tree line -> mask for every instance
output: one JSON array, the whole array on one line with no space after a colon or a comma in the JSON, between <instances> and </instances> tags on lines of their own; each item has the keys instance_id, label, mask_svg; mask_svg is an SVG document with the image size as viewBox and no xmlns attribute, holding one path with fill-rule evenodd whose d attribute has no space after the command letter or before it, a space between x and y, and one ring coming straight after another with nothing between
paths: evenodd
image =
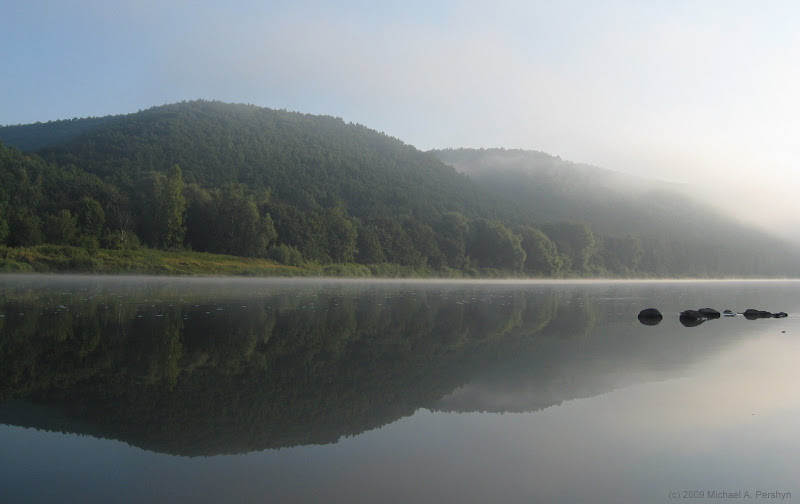
<instances>
[{"instance_id":1,"label":"tree line","mask_svg":"<svg viewBox=\"0 0 800 504\"><path fill-rule=\"evenodd\" d=\"M228 183L218 188L186 184L180 165L174 165L165 172L145 171L132 183L133 191L127 191L77 169L62 170L36 157L29 157L3 145L0 172L3 182L0 197L0 243L13 247L28 247L43 244L82 246L88 250L136 248L142 246L164 249L180 248L251 257L269 257L285 264L298 265L310 260L319 263L395 264L419 268L476 272L489 269L518 274L549 276L576 271L589 272L590 260L599 252L598 239L585 224L563 223L549 230L555 241L544 231L527 225L510 227L499 220L466 216L453 210L439 215L429 224L411 215L391 217L352 217L343 205L306 211L274 197L269 190L255 191L240 183ZM632 249L641 248L634 236L622 241ZM635 256L620 262L635 267Z\"/></svg>"}]
</instances>

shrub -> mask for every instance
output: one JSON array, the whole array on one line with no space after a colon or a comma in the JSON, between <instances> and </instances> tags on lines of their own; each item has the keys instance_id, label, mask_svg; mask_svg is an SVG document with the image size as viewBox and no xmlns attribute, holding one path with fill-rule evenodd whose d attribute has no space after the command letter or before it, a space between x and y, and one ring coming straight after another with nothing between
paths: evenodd
<instances>
[{"instance_id":1,"label":"shrub","mask_svg":"<svg viewBox=\"0 0 800 504\"><path fill-rule=\"evenodd\" d=\"M268 258L285 265L294 266L301 266L303 263L302 255L296 248L282 244L280 245L273 245L268 252Z\"/></svg>"},{"instance_id":2,"label":"shrub","mask_svg":"<svg viewBox=\"0 0 800 504\"><path fill-rule=\"evenodd\" d=\"M97 237L87 235L83 235L78 238L78 243L80 247L86 250L89 255L94 255L98 252L99 248L99 243Z\"/></svg>"}]
</instances>

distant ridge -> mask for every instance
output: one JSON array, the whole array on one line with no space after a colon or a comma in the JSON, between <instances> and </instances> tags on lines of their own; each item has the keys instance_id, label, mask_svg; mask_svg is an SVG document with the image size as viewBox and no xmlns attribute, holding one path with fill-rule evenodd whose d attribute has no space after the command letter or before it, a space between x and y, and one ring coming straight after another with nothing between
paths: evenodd
<instances>
[{"instance_id":1,"label":"distant ridge","mask_svg":"<svg viewBox=\"0 0 800 504\"><path fill-rule=\"evenodd\" d=\"M9 145L13 145L22 151L33 151L43 148L67 142L87 132L109 124L124 117L120 115L113 116L95 117L80 119L69 119L50 121L43 123L39 122L31 124L6 126L0 127L0 140Z\"/></svg>"}]
</instances>

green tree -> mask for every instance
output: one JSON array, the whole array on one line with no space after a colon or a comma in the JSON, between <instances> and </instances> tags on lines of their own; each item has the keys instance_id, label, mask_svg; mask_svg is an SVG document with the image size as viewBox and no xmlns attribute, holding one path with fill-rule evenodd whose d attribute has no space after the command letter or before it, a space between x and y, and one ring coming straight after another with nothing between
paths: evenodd
<instances>
[{"instance_id":1,"label":"green tree","mask_svg":"<svg viewBox=\"0 0 800 504\"><path fill-rule=\"evenodd\" d=\"M435 233L431 227L414 218L409 218L405 220L404 225L406 232L413 244L415 249L419 251L423 264L425 263L436 268L440 268L446 264L445 256L439 248L437 244Z\"/></svg>"},{"instance_id":2,"label":"green tree","mask_svg":"<svg viewBox=\"0 0 800 504\"><path fill-rule=\"evenodd\" d=\"M41 222L38 216L25 207L11 213L7 242L11 247L31 246L41 244L44 238L41 229Z\"/></svg>"},{"instance_id":3,"label":"green tree","mask_svg":"<svg viewBox=\"0 0 800 504\"><path fill-rule=\"evenodd\" d=\"M467 219L462 215L456 212L450 212L443 214L437 226L437 232L436 237L439 249L443 254L448 266L455 269L460 269L464 267L466 263L466 239L469 229Z\"/></svg>"},{"instance_id":4,"label":"green tree","mask_svg":"<svg viewBox=\"0 0 800 504\"><path fill-rule=\"evenodd\" d=\"M357 244L357 252L355 259L358 263L365 264L376 264L386 262L386 257L382 248L379 234L380 230L373 224L363 224L358 227Z\"/></svg>"},{"instance_id":5,"label":"green tree","mask_svg":"<svg viewBox=\"0 0 800 504\"><path fill-rule=\"evenodd\" d=\"M57 244L69 244L73 243L78 233L77 219L68 209L62 209L55 215L47 215L44 220L43 228L45 239L48 243Z\"/></svg>"},{"instance_id":6,"label":"green tree","mask_svg":"<svg viewBox=\"0 0 800 504\"><path fill-rule=\"evenodd\" d=\"M272 202L269 206L269 214L274 220L275 229L282 244L292 246L298 249L305 259L325 263L332 261L328 252L327 234L323 224L323 220L319 212L305 212L297 207L282 203Z\"/></svg>"},{"instance_id":7,"label":"green tree","mask_svg":"<svg viewBox=\"0 0 800 504\"><path fill-rule=\"evenodd\" d=\"M521 271L525 262L526 254L521 245L521 238L514 234L499 221L492 221L485 219L476 219L470 226L470 237L468 251L469 256L478 261L478 266L486 268L495 268L516 271Z\"/></svg>"},{"instance_id":8,"label":"green tree","mask_svg":"<svg viewBox=\"0 0 800 504\"><path fill-rule=\"evenodd\" d=\"M139 238L133 231L134 222L133 215L130 209L130 203L127 201L121 202L122 196L117 194L117 197L111 205L111 221L106 221L110 231L104 236L105 247L113 249L121 249L138 248Z\"/></svg>"},{"instance_id":9,"label":"green tree","mask_svg":"<svg viewBox=\"0 0 800 504\"><path fill-rule=\"evenodd\" d=\"M629 274L637 271L644 256L644 249L640 238L630 233L620 237L604 237L600 253L605 264L606 268L616 273L623 274Z\"/></svg>"},{"instance_id":10,"label":"green tree","mask_svg":"<svg viewBox=\"0 0 800 504\"><path fill-rule=\"evenodd\" d=\"M214 203L214 198L210 192L195 183L187 185L184 192L187 203L186 236L186 242L193 250L202 251L214 251L214 228L215 224Z\"/></svg>"},{"instance_id":11,"label":"green tree","mask_svg":"<svg viewBox=\"0 0 800 504\"><path fill-rule=\"evenodd\" d=\"M80 234L97 238L100 234L105 221L105 213L99 202L89 197L84 197L79 201L77 216L77 227Z\"/></svg>"},{"instance_id":12,"label":"green tree","mask_svg":"<svg viewBox=\"0 0 800 504\"><path fill-rule=\"evenodd\" d=\"M566 263L577 273L589 273L591 260L600 248L600 242L586 223L562 222L556 225L545 226L544 231L555 243L559 251L565 255Z\"/></svg>"},{"instance_id":13,"label":"green tree","mask_svg":"<svg viewBox=\"0 0 800 504\"><path fill-rule=\"evenodd\" d=\"M141 234L147 244L160 248L174 247L182 244L185 235L186 201L183 192L184 185L181 168L177 165L173 165L167 176L157 172L147 172L139 180L136 191L140 194L139 203L141 218L140 224Z\"/></svg>"},{"instance_id":14,"label":"green tree","mask_svg":"<svg viewBox=\"0 0 800 504\"><path fill-rule=\"evenodd\" d=\"M344 263L353 262L357 249L357 229L355 225L347 216L344 210L340 207L326 209L323 213L322 220L326 234L328 249L328 253L332 261L336 263Z\"/></svg>"},{"instance_id":15,"label":"green tree","mask_svg":"<svg viewBox=\"0 0 800 504\"><path fill-rule=\"evenodd\" d=\"M523 226L518 230L522 240L521 245L527 254L523 271L530 275L536 275L551 276L557 274L560 270L562 265L556 245L546 234L539 230L529 226Z\"/></svg>"},{"instance_id":16,"label":"green tree","mask_svg":"<svg viewBox=\"0 0 800 504\"><path fill-rule=\"evenodd\" d=\"M272 245L268 252L267 257L282 264L293 266L301 266L303 262L301 253L296 248L286 245L281 244L279 245Z\"/></svg>"},{"instance_id":17,"label":"green tree","mask_svg":"<svg viewBox=\"0 0 800 504\"><path fill-rule=\"evenodd\" d=\"M136 205L139 216L138 221L138 233L146 244L153 247L161 247L163 243L163 230L162 217L160 212L162 189L165 177L160 173L151 171L143 174L138 180L134 192L139 196L136 199Z\"/></svg>"},{"instance_id":18,"label":"green tree","mask_svg":"<svg viewBox=\"0 0 800 504\"><path fill-rule=\"evenodd\" d=\"M9 233L9 227L8 222L5 215L4 209L0 205L0 245L5 244Z\"/></svg>"},{"instance_id":19,"label":"green tree","mask_svg":"<svg viewBox=\"0 0 800 504\"><path fill-rule=\"evenodd\" d=\"M172 247L182 245L185 234L186 201L183 195L184 183L180 166L176 164L171 168L162 192L159 210L162 216L161 220L163 223L163 233L162 242L164 247Z\"/></svg>"},{"instance_id":20,"label":"green tree","mask_svg":"<svg viewBox=\"0 0 800 504\"><path fill-rule=\"evenodd\" d=\"M215 198L214 206L215 216L213 251L242 256L265 256L269 245L276 239L277 235L273 222L269 214L261 216L252 195L245 194L243 186L236 184L228 184L219 192Z\"/></svg>"},{"instance_id":21,"label":"green tree","mask_svg":"<svg viewBox=\"0 0 800 504\"><path fill-rule=\"evenodd\" d=\"M413 242L407 233L401 222L396 219L383 218L375 222L380 228L379 236L381 243L381 247L389 262L403 265L414 266L422 265L424 261L424 257L415 247Z\"/></svg>"}]
</instances>

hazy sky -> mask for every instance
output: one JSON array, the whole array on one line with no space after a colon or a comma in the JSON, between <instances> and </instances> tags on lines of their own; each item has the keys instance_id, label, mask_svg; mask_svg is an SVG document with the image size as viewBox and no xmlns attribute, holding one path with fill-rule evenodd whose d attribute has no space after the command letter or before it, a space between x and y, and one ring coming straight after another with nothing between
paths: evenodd
<instances>
[{"instance_id":1,"label":"hazy sky","mask_svg":"<svg viewBox=\"0 0 800 504\"><path fill-rule=\"evenodd\" d=\"M338 116L390 134L421 149L452 147L500 147L535 149L616 170L694 184L708 200L792 231L800 230L800 174L795 167L800 148L800 3L785 1L541 1L443 2L408 0L396 3L348 1L188 1L12 0L4 4L0 24L3 64L0 73L0 125L132 112L160 104L199 98L251 103L262 106Z\"/></svg>"}]
</instances>

